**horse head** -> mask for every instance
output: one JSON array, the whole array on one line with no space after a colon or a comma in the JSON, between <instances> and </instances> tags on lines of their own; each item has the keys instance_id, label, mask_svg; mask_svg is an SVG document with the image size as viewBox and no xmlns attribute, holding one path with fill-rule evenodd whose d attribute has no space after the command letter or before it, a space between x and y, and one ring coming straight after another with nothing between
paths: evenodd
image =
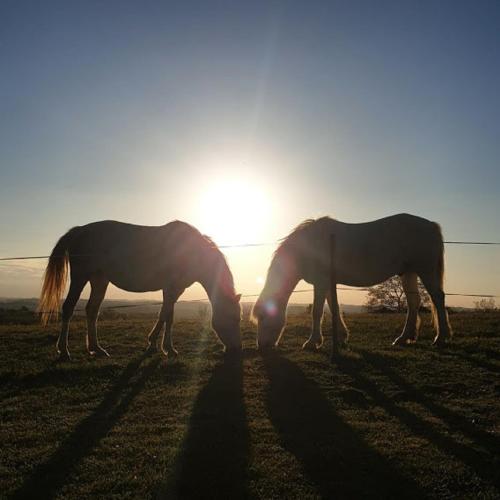
<instances>
[{"instance_id":1,"label":"horse head","mask_svg":"<svg viewBox=\"0 0 500 500\"><path fill-rule=\"evenodd\" d=\"M286 317L286 303L278 301L274 298L265 298L259 297L252 310L252 318L257 324L258 329L257 338L257 345L259 349L266 349L271 348L277 345L282 334L284 328Z\"/></svg>"},{"instance_id":2,"label":"horse head","mask_svg":"<svg viewBox=\"0 0 500 500\"><path fill-rule=\"evenodd\" d=\"M213 311L212 316L212 327L224 345L227 352L240 351L242 347L240 330L241 314L241 309L240 302L241 294L234 294L228 295L224 294L217 297L212 304Z\"/></svg>"}]
</instances>

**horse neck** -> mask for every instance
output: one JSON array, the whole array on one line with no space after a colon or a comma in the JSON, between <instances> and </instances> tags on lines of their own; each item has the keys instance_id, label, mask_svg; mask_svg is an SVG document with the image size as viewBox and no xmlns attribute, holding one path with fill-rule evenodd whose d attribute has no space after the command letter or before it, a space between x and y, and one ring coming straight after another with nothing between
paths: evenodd
<instances>
[{"instance_id":1,"label":"horse neck","mask_svg":"<svg viewBox=\"0 0 500 500\"><path fill-rule=\"evenodd\" d=\"M300 279L294 260L290 255L281 255L277 254L274 258L269 269L265 285L261 295L266 297L275 299L279 303L286 305L292 293Z\"/></svg>"},{"instance_id":2,"label":"horse neck","mask_svg":"<svg viewBox=\"0 0 500 500\"><path fill-rule=\"evenodd\" d=\"M205 290L213 307L216 306L219 301L215 300L219 296L228 296L235 293L230 272L223 258L217 258L214 265L214 261L210 259L205 260L205 263L203 267L200 271L200 275L199 282Z\"/></svg>"}]
</instances>

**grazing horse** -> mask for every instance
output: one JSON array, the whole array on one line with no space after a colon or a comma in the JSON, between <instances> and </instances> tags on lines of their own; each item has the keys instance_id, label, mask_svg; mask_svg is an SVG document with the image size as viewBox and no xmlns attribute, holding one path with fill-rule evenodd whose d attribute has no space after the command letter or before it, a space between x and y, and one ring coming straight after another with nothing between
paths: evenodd
<instances>
[{"instance_id":1,"label":"grazing horse","mask_svg":"<svg viewBox=\"0 0 500 500\"><path fill-rule=\"evenodd\" d=\"M321 322L326 298L336 324L339 340L345 342L348 337L348 331L339 312L338 302L332 300L330 277L332 265L336 283L364 287L380 283L395 275L400 275L408 306L406 322L402 333L393 344L403 344L415 342L418 334L420 298L416 281L419 276L432 299L434 323L437 331L434 343L441 344L450 338L451 331L445 306L445 295L443 291L444 247L440 226L433 222L408 214L398 214L371 222L355 224L341 222L328 217L305 221L293 230L282 242L275 252L268 271L264 287L252 311L252 316L258 325L258 346L265 348L275 345L279 342L285 323L288 300L299 280L303 279L314 286L314 298L312 312L313 323L311 336L302 348L319 348L322 343ZM335 242L335 252L331 254L332 236Z\"/></svg>"},{"instance_id":2,"label":"grazing horse","mask_svg":"<svg viewBox=\"0 0 500 500\"><path fill-rule=\"evenodd\" d=\"M241 350L240 326L241 310L239 302L241 296L235 294L233 278L224 256L212 240L187 223L174 221L162 226L141 226L112 221L101 221L73 228L61 237L52 251L46 270L39 305L42 321L45 325L52 316L57 316L70 265L70 288L62 309L62 326L56 349L62 358L69 358L68 343L69 324L75 306L86 283L90 281L91 291L86 307L87 321L87 348L91 355L109 355L98 343L96 327L98 313L109 282L122 289L134 292L163 290L163 302L157 322L149 335L149 352L154 352L164 325L165 332L161 340L161 348L164 353L177 354L172 344L171 329L173 319L174 305L184 290L195 282L199 282L207 293L213 309L212 326L227 350Z\"/></svg>"}]
</instances>

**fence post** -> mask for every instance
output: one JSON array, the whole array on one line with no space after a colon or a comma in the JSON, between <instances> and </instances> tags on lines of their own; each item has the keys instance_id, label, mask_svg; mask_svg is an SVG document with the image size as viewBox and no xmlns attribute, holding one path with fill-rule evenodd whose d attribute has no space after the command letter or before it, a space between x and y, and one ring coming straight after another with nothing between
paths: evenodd
<instances>
[{"instance_id":1,"label":"fence post","mask_svg":"<svg viewBox=\"0 0 500 500\"><path fill-rule=\"evenodd\" d=\"M330 286L332 310L331 312L332 316L332 341L331 360L334 361L339 352L339 315L340 313L338 303L336 269L335 261L336 251L336 242L335 235L331 233L330 238Z\"/></svg>"}]
</instances>

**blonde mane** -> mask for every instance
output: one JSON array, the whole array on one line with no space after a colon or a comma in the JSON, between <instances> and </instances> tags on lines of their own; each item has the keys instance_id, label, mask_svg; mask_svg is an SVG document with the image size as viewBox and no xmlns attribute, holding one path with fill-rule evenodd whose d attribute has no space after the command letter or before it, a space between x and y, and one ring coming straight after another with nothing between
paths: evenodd
<instances>
[{"instance_id":1,"label":"blonde mane","mask_svg":"<svg viewBox=\"0 0 500 500\"><path fill-rule=\"evenodd\" d=\"M288 250L293 249L299 239L303 237L305 231L318 224L327 221L332 221L336 219L327 216L323 216L316 219L307 219L302 222L295 227L288 235L280 240L281 242L274 252L272 257L271 266L273 261L283 250Z\"/></svg>"},{"instance_id":2,"label":"blonde mane","mask_svg":"<svg viewBox=\"0 0 500 500\"><path fill-rule=\"evenodd\" d=\"M222 274L221 278L224 290L228 293L229 296L235 296L234 278L231 272L226 258L212 238L210 236L203 234L195 227L190 224L183 221L175 220L165 225L175 225L182 226L199 239L200 239L207 253L214 255L217 260L218 264L220 264L219 269L226 271Z\"/></svg>"},{"instance_id":3,"label":"blonde mane","mask_svg":"<svg viewBox=\"0 0 500 500\"><path fill-rule=\"evenodd\" d=\"M236 295L234 283L234 279L229 267L226 257L217 245L210 236L202 234L196 228L192 228L198 232L201 237L208 245L208 250L212 252L216 257L219 267L220 271L225 271L220 275L222 285L225 292L227 292L230 297L234 298Z\"/></svg>"}]
</instances>

